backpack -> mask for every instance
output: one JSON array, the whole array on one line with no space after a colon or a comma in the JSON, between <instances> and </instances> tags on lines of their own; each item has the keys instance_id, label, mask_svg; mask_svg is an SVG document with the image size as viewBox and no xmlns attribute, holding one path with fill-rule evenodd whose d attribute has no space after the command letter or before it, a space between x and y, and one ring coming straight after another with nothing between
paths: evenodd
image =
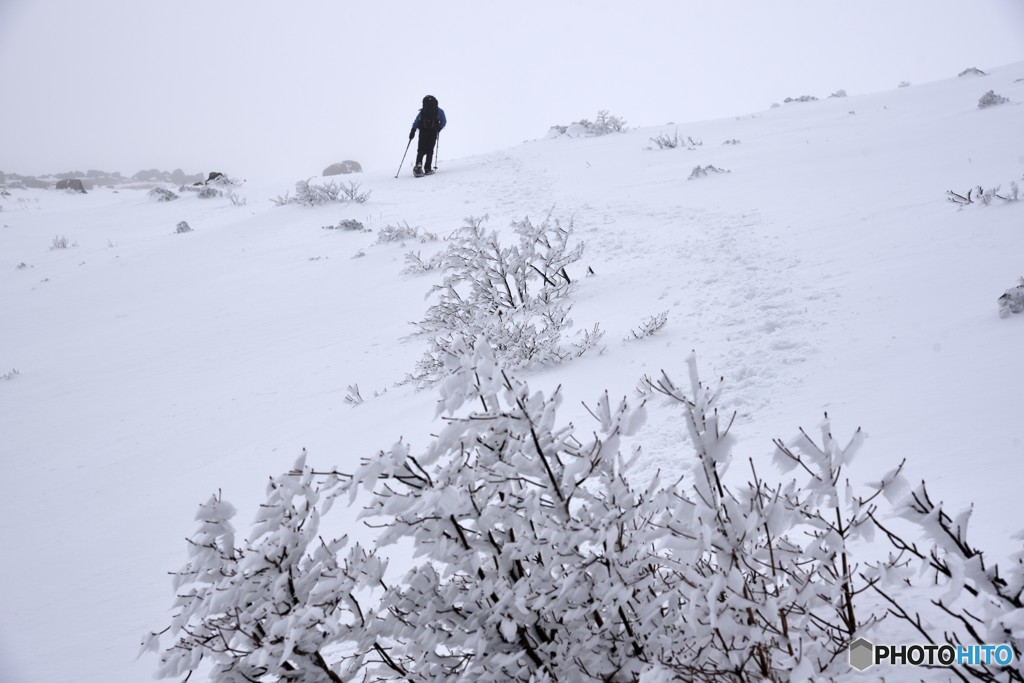
<instances>
[{"instance_id":1,"label":"backpack","mask_svg":"<svg viewBox=\"0 0 1024 683\"><path fill-rule=\"evenodd\" d=\"M423 105L420 114L420 123L419 127L421 132L430 133L439 131L440 127L438 112L438 100L434 97L430 95L423 98Z\"/></svg>"}]
</instances>

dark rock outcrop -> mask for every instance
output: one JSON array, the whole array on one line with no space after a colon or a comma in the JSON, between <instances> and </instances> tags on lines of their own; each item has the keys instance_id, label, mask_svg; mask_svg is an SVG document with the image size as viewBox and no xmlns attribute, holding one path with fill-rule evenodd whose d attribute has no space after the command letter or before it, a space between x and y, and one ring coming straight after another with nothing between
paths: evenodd
<instances>
[{"instance_id":1,"label":"dark rock outcrop","mask_svg":"<svg viewBox=\"0 0 1024 683\"><path fill-rule=\"evenodd\" d=\"M69 179L61 179L56 184L56 189L61 190L70 190L84 194L86 191L81 179L75 178Z\"/></svg>"}]
</instances>

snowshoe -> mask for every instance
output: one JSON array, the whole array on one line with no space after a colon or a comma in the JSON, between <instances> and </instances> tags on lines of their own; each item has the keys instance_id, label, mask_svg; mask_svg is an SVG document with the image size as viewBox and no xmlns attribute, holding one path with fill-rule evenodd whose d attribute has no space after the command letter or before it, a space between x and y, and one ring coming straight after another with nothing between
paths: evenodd
<instances>
[{"instance_id":1,"label":"snowshoe","mask_svg":"<svg viewBox=\"0 0 1024 683\"><path fill-rule=\"evenodd\" d=\"M435 170L431 169L429 169L424 172L424 175L431 175L435 173Z\"/></svg>"},{"instance_id":2,"label":"snowshoe","mask_svg":"<svg viewBox=\"0 0 1024 683\"><path fill-rule=\"evenodd\" d=\"M415 177L421 177L425 174L421 166L417 165L418 166L414 166L413 171Z\"/></svg>"}]
</instances>

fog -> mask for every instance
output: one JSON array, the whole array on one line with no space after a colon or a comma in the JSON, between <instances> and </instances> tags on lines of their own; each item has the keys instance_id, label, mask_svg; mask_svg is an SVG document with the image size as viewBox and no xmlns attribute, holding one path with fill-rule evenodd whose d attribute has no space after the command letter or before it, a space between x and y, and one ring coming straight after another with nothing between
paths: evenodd
<instances>
[{"instance_id":1,"label":"fog","mask_svg":"<svg viewBox=\"0 0 1024 683\"><path fill-rule=\"evenodd\" d=\"M132 174L142 168L306 177L339 160L355 159L369 169L398 168L410 126L424 94L435 94L450 121L440 140L440 158L465 157L543 137L551 126L591 117L604 108L636 127L754 113L788 97L826 96L840 88L856 95L950 77L973 65L983 69L1024 60L1024 4L1016 0L975 0L968 11L955 0L860 0L856 3L815 0L723 0L610 2L594 1L492 3L478 0L448 0L427 11L426 3L301 0L293 4L232 0L153 3L134 0L3 0L0 4L0 171L30 174L96 169Z\"/></svg>"}]
</instances>

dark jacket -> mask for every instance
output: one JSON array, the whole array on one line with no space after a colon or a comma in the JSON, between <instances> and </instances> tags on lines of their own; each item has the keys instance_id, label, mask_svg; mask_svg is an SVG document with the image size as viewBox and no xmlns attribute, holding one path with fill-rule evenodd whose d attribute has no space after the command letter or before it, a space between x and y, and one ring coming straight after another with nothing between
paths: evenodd
<instances>
[{"instance_id":1,"label":"dark jacket","mask_svg":"<svg viewBox=\"0 0 1024 683\"><path fill-rule=\"evenodd\" d=\"M442 130L446 125L446 117L443 109L438 108L438 118L439 126L438 131ZM421 119L422 109L417 114L413 123L411 132L421 128Z\"/></svg>"}]
</instances>

